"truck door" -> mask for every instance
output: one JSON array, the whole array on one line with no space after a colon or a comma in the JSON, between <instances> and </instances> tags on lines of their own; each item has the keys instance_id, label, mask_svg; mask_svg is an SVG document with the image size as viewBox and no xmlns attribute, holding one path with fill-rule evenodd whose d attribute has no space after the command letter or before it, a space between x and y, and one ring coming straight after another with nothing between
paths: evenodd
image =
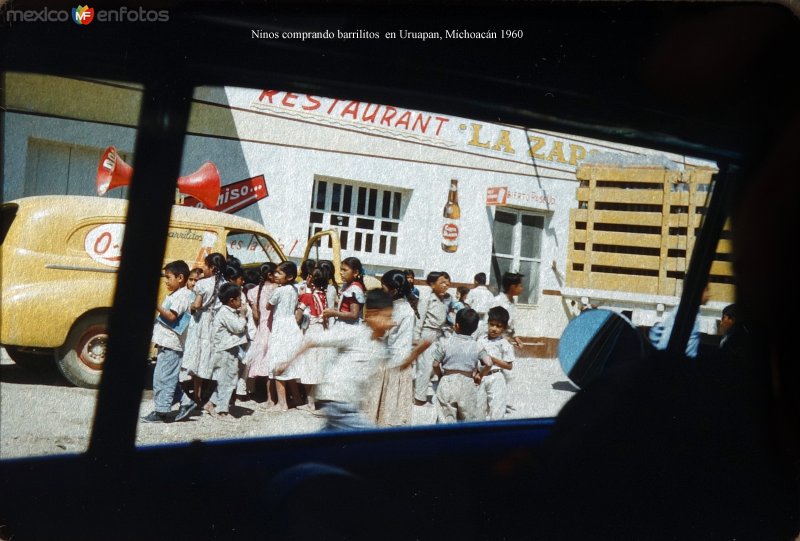
<instances>
[{"instance_id":1,"label":"truck door","mask_svg":"<svg viewBox=\"0 0 800 541\"><path fill-rule=\"evenodd\" d=\"M327 254L330 253L330 259L333 263L336 275L335 278L338 283L340 279L341 249L339 234L337 230L325 230L316 233L309 238L303 255L302 262L310 258L317 260L322 259L328 259Z\"/></svg>"}]
</instances>

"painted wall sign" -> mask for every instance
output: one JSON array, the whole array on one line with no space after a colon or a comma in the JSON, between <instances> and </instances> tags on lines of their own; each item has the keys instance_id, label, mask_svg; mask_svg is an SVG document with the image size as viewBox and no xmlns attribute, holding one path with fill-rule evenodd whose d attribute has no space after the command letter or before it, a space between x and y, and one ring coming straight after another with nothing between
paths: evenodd
<instances>
[{"instance_id":1,"label":"painted wall sign","mask_svg":"<svg viewBox=\"0 0 800 541\"><path fill-rule=\"evenodd\" d=\"M222 186L217 206L213 209L220 212L233 213L254 203L268 196L268 192L264 176L260 175ZM195 198L187 195L182 202L182 206L191 206L199 208L206 208L200 201Z\"/></svg>"},{"instance_id":2,"label":"painted wall sign","mask_svg":"<svg viewBox=\"0 0 800 541\"><path fill-rule=\"evenodd\" d=\"M325 116L334 119L354 121L367 125L392 128L421 135L436 136L441 135L443 127L450 122L450 118L434 114L402 109L391 106L367 103L351 100L343 100L272 90L263 90L252 106L258 110L262 106L272 106Z\"/></svg>"},{"instance_id":3,"label":"painted wall sign","mask_svg":"<svg viewBox=\"0 0 800 541\"><path fill-rule=\"evenodd\" d=\"M543 192L526 191L524 192L513 190L509 190L507 195L506 204L510 205L531 206L538 206L542 205L549 206L556 204L556 198Z\"/></svg>"},{"instance_id":4,"label":"painted wall sign","mask_svg":"<svg viewBox=\"0 0 800 541\"><path fill-rule=\"evenodd\" d=\"M368 131L392 133L395 137L417 139L452 148L460 147L483 154L500 156L514 161L539 162L558 169L573 170L582 159L591 154L608 150L590 143L554 134L504 126L383 105L265 89L247 104L253 109L309 119L313 118L320 122ZM614 151L632 155L648 151L644 149L625 148L614 144ZM238 93L234 92L232 103L238 103ZM249 96L253 95L254 90L248 90Z\"/></svg>"},{"instance_id":5,"label":"painted wall sign","mask_svg":"<svg viewBox=\"0 0 800 541\"><path fill-rule=\"evenodd\" d=\"M507 187L491 187L487 189L486 206L497 206L514 205L528 207L537 207L541 205L549 206L556 204L556 198L541 192L528 191L524 192L515 190L511 190Z\"/></svg>"},{"instance_id":6,"label":"painted wall sign","mask_svg":"<svg viewBox=\"0 0 800 541\"><path fill-rule=\"evenodd\" d=\"M112 267L119 267L121 259L121 248L124 235L125 225L120 223L112 223L108 224L103 224L92 229L88 232L84 240L84 248L86 253L95 261L101 264Z\"/></svg>"},{"instance_id":7,"label":"painted wall sign","mask_svg":"<svg viewBox=\"0 0 800 541\"><path fill-rule=\"evenodd\" d=\"M487 206L500 205L505 205L507 197L508 191L508 187L491 187L487 189L486 204Z\"/></svg>"}]
</instances>

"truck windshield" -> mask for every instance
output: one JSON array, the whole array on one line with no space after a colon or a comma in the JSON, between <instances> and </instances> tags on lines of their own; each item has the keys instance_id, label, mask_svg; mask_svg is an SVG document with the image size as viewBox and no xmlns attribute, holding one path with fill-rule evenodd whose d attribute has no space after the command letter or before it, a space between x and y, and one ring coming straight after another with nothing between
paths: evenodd
<instances>
[{"instance_id":1,"label":"truck windshield","mask_svg":"<svg viewBox=\"0 0 800 541\"><path fill-rule=\"evenodd\" d=\"M272 239L256 233L248 232L237 232L228 234L226 244L228 256L236 257L244 267L256 267L261 264L269 262L275 263L279 263L281 259L273 243Z\"/></svg>"}]
</instances>

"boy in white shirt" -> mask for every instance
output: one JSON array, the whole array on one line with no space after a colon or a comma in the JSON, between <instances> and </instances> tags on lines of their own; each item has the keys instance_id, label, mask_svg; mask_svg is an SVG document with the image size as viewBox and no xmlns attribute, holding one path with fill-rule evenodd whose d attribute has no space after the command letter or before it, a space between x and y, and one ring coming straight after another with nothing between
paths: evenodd
<instances>
[{"instance_id":1,"label":"boy in white shirt","mask_svg":"<svg viewBox=\"0 0 800 541\"><path fill-rule=\"evenodd\" d=\"M488 333L478 339L478 343L483 347L492 359L492 366L488 373L482 380L478 392L480 413L491 420L501 419L505 416L508 399L506 376L508 371L512 370L515 357L514 348L504 336L509 320L509 313L505 308L497 306L488 310Z\"/></svg>"},{"instance_id":2,"label":"boy in white shirt","mask_svg":"<svg viewBox=\"0 0 800 541\"><path fill-rule=\"evenodd\" d=\"M523 343L519 337L515 335L516 306L515 297L521 294L524 288L522 282L525 275L517 273L507 272L503 274L501 282L503 293L496 296L491 306L499 306L505 308L509 315L509 320L506 329L506 334L516 347L522 347Z\"/></svg>"},{"instance_id":3,"label":"boy in white shirt","mask_svg":"<svg viewBox=\"0 0 800 541\"><path fill-rule=\"evenodd\" d=\"M212 414L223 418L229 416L229 404L237 385L239 370L239 364L244 355L243 345L247 344L248 321L246 315L246 310L242 309L241 288L232 282L225 282L219 288L218 297L223 306L218 311L214 318L212 326L213 354L213 362L214 366L212 378L217 381L217 390L211 400L215 405L215 409Z\"/></svg>"},{"instance_id":4,"label":"boy in white shirt","mask_svg":"<svg viewBox=\"0 0 800 541\"><path fill-rule=\"evenodd\" d=\"M157 346L158 353L153 379L153 390L154 410L141 420L146 423L171 422L169 414L173 405L182 393L179 386L179 376L183 355L183 343L190 316L189 309L195 296L193 292L185 287L190 273L188 266L184 261L179 260L168 263L163 269L166 286L169 293L163 304L156 307L159 315L154 326L152 342ZM181 406L181 410L188 406Z\"/></svg>"},{"instance_id":5,"label":"boy in white shirt","mask_svg":"<svg viewBox=\"0 0 800 541\"><path fill-rule=\"evenodd\" d=\"M460 421L468 421L483 420L478 408L478 399L477 390L481 380L488 372L492 365L492 360L480 344L471 337L478 327L479 317L473 309L462 309L456 314L455 334L441 338L431 346L429 354L433 361L433 367L440 380L436 393L435 402L438 423L450 423Z\"/></svg>"},{"instance_id":6,"label":"boy in white shirt","mask_svg":"<svg viewBox=\"0 0 800 541\"><path fill-rule=\"evenodd\" d=\"M487 279L486 274L481 272L475 275L473 280L474 286L469 294L469 304L478 314L482 321L484 320L489 308L490 308L495 296L486 286Z\"/></svg>"}]
</instances>

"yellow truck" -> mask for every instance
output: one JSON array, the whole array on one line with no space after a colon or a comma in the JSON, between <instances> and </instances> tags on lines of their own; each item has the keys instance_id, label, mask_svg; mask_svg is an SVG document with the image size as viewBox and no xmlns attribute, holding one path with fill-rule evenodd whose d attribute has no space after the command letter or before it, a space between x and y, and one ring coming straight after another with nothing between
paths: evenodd
<instances>
[{"instance_id":1,"label":"yellow truck","mask_svg":"<svg viewBox=\"0 0 800 541\"><path fill-rule=\"evenodd\" d=\"M106 357L107 319L112 305L124 233L127 202L123 200L80 196L35 196L11 201L0 206L0 286L2 290L2 303L0 307L0 343L12 359L19 364L33 365L53 360L68 381L81 387L98 387ZM245 267L254 267L269 261L277 263L287 259L280 247L260 223L229 214L184 206L174 206L170 223L164 261L183 259L191 268L199 265L208 253L217 252L238 257ZM335 231L322 231L309 239L303 259L308 257L310 249L327 236L333 250L335 268L339 268L339 238ZM159 299L164 297L163 287Z\"/></svg>"}]
</instances>

